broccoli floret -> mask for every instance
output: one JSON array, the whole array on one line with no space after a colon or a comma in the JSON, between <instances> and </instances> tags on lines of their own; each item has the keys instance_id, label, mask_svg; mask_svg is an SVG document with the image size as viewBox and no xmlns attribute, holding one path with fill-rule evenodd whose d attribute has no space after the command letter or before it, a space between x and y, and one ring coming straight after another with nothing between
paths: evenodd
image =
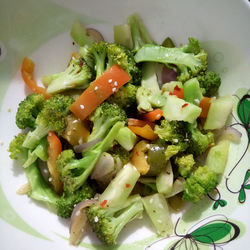
<instances>
[{"instance_id":1,"label":"broccoli floret","mask_svg":"<svg viewBox=\"0 0 250 250\"><path fill-rule=\"evenodd\" d=\"M91 206L87 211L87 216L90 222L92 229L97 235L100 240L105 243L109 245L115 244L118 236L121 231L126 225L128 223L132 220L142 215L143 207L140 196L133 196L127 199L125 204L111 208L105 209L101 208L100 205Z\"/></svg>"},{"instance_id":2,"label":"broccoli floret","mask_svg":"<svg viewBox=\"0 0 250 250\"><path fill-rule=\"evenodd\" d=\"M177 66L178 70L178 74L177 79L183 82L191 78L197 76L201 72L206 71L207 67L207 53L200 48L199 41L193 38L189 38L189 44L183 47L179 48L167 48L162 46L154 45L145 45L141 47L138 51L135 56L135 60L137 63L146 61L157 62L167 64L173 64Z\"/></svg>"},{"instance_id":3,"label":"broccoli floret","mask_svg":"<svg viewBox=\"0 0 250 250\"><path fill-rule=\"evenodd\" d=\"M141 198L139 195L129 196L140 175L133 165L127 164L121 169L105 190L100 196L97 204L91 206L87 211L87 216L93 231L97 234L98 238L105 243L110 245L116 243L116 240L120 232L124 227L127 223L139 216L141 216L143 209Z\"/></svg>"},{"instance_id":4,"label":"broccoli floret","mask_svg":"<svg viewBox=\"0 0 250 250\"><path fill-rule=\"evenodd\" d=\"M116 104L110 104L106 102L104 102L99 106L98 106L96 110L92 113L89 119L93 122L93 126L92 131L88 138L88 141L90 141L103 138L114 124L119 121L127 123L127 117L125 111L122 109Z\"/></svg>"},{"instance_id":5,"label":"broccoli floret","mask_svg":"<svg viewBox=\"0 0 250 250\"><path fill-rule=\"evenodd\" d=\"M182 177L183 176L185 178L189 176L192 173L195 162L192 154L187 154L189 155L184 155L175 159L175 163L178 167L178 171Z\"/></svg>"},{"instance_id":6,"label":"broccoli floret","mask_svg":"<svg viewBox=\"0 0 250 250\"><path fill-rule=\"evenodd\" d=\"M181 146L177 145L168 145L165 151L165 159L168 160L173 156L177 154L179 154L177 153L181 150Z\"/></svg>"},{"instance_id":7,"label":"broccoli floret","mask_svg":"<svg viewBox=\"0 0 250 250\"><path fill-rule=\"evenodd\" d=\"M221 84L221 80L220 76L216 73L212 71L208 71L203 75L196 76L198 80L204 96L210 97L215 96L218 92L219 88Z\"/></svg>"},{"instance_id":8,"label":"broccoli floret","mask_svg":"<svg viewBox=\"0 0 250 250\"><path fill-rule=\"evenodd\" d=\"M198 128L194 127L194 125L189 123L187 126L189 132L189 136L190 136L188 152L189 152L195 156L198 156L204 153L208 148L214 141L214 135L212 132L202 133Z\"/></svg>"},{"instance_id":9,"label":"broccoli floret","mask_svg":"<svg viewBox=\"0 0 250 250\"><path fill-rule=\"evenodd\" d=\"M131 51L125 47L121 45L115 44L109 44L105 42L98 42L100 43L95 43L90 47L86 50L88 51L83 54L83 56L87 63L96 73L96 79L107 69L115 64L117 64L127 72L131 77L131 83L135 84L139 84L141 79L141 72L135 63L133 55Z\"/></svg>"},{"instance_id":10,"label":"broccoli floret","mask_svg":"<svg viewBox=\"0 0 250 250\"><path fill-rule=\"evenodd\" d=\"M69 96L65 96L58 94L45 101L44 106L41 111L38 115L35 121L35 130L29 132L23 144L24 147L32 149L36 146L43 137L47 135L49 131L54 131L60 135L66 128L67 124L66 117L69 113L69 109L70 105L74 102L73 98Z\"/></svg>"},{"instance_id":11,"label":"broccoli floret","mask_svg":"<svg viewBox=\"0 0 250 250\"><path fill-rule=\"evenodd\" d=\"M83 59L77 59L73 57L70 62L67 68L63 72L51 75L45 76L44 76L42 80L45 85L49 85L46 91L51 94L59 93L69 89L77 88L80 89L86 89L89 85L90 82L92 78L92 72L90 68Z\"/></svg>"},{"instance_id":12,"label":"broccoli floret","mask_svg":"<svg viewBox=\"0 0 250 250\"><path fill-rule=\"evenodd\" d=\"M41 174L37 165L37 162L35 161L28 167L24 169L28 182L30 186L30 191L28 192L28 196L36 200L41 201L50 206L55 207L57 201L59 197L53 191L48 185L43 178ZM20 134L16 136L15 136L13 140L11 142L8 150L10 153L10 158L15 159L13 160L18 160L23 164L29 160L28 155L28 149L23 147L22 145L26 137L26 134Z\"/></svg>"},{"instance_id":13,"label":"broccoli floret","mask_svg":"<svg viewBox=\"0 0 250 250\"><path fill-rule=\"evenodd\" d=\"M118 131L124 126L122 122L117 122L112 128L104 139L104 140L98 143L88 150L83 153L83 157L80 159L76 159L74 152L70 149L62 151L60 155L58 156L56 164L58 169L61 181L64 183L64 190L71 193L78 189L84 184L88 177L91 173L94 167L102 153L107 151L113 144L114 140L117 135Z\"/></svg>"},{"instance_id":14,"label":"broccoli floret","mask_svg":"<svg viewBox=\"0 0 250 250\"><path fill-rule=\"evenodd\" d=\"M123 86L106 100L110 103L116 104L121 108L127 110L136 103L136 95L138 88L138 86L136 86L130 83L127 83L127 84Z\"/></svg>"},{"instance_id":15,"label":"broccoli floret","mask_svg":"<svg viewBox=\"0 0 250 250\"><path fill-rule=\"evenodd\" d=\"M21 129L30 128L34 128L35 126L35 121L37 116L40 112L43 107L44 103L45 100L43 95L41 94L37 94L33 93L33 94L28 95L23 101L19 103L18 109L16 115L16 123L17 127Z\"/></svg>"},{"instance_id":16,"label":"broccoli floret","mask_svg":"<svg viewBox=\"0 0 250 250\"><path fill-rule=\"evenodd\" d=\"M185 200L190 201L195 203L199 201L202 197L214 189L218 183L218 178L216 174L206 166L201 166L203 167L198 167L191 176L187 178L184 184L184 189L183 200Z\"/></svg>"},{"instance_id":17,"label":"broccoli floret","mask_svg":"<svg viewBox=\"0 0 250 250\"><path fill-rule=\"evenodd\" d=\"M12 141L10 142L8 150L10 154L10 158L14 160L19 160L22 164L26 161L28 153L28 150L22 146L23 143L26 137L26 134L21 134L16 135Z\"/></svg>"},{"instance_id":18,"label":"broccoli floret","mask_svg":"<svg viewBox=\"0 0 250 250\"><path fill-rule=\"evenodd\" d=\"M107 69L115 64L117 64L127 72L131 77L131 78L130 82L136 85L140 84L141 78L141 72L137 66L135 62L134 57L131 51L125 47L121 45L115 44L108 44L107 49Z\"/></svg>"},{"instance_id":19,"label":"broccoli floret","mask_svg":"<svg viewBox=\"0 0 250 250\"><path fill-rule=\"evenodd\" d=\"M106 68L107 52L107 48L108 44L105 42L100 42L98 43L94 43L88 48L87 48L86 52L83 56L87 63L94 72L96 72L96 78L98 78L104 72Z\"/></svg>"},{"instance_id":20,"label":"broccoli floret","mask_svg":"<svg viewBox=\"0 0 250 250\"><path fill-rule=\"evenodd\" d=\"M57 200L56 205L57 215L63 218L69 218L71 215L75 205L84 200L93 198L95 194L94 190L86 183L82 186L82 187L75 191L76 192L70 193L64 192L61 197Z\"/></svg>"},{"instance_id":21,"label":"broccoli floret","mask_svg":"<svg viewBox=\"0 0 250 250\"><path fill-rule=\"evenodd\" d=\"M153 108L156 108L164 106L166 98L162 95L159 86L156 73L157 71L157 64L155 63L147 62L142 64L142 77L141 86L138 88L136 96L137 100L138 107L136 108L141 112L148 112L153 110Z\"/></svg>"},{"instance_id":22,"label":"broccoli floret","mask_svg":"<svg viewBox=\"0 0 250 250\"><path fill-rule=\"evenodd\" d=\"M186 123L181 121L169 121L165 119L163 120L162 120L160 125L156 125L154 131L159 137L159 138L171 143L172 144L178 146L180 146L180 151L184 151L186 150L188 146L187 137L188 135L186 131Z\"/></svg>"}]
</instances>

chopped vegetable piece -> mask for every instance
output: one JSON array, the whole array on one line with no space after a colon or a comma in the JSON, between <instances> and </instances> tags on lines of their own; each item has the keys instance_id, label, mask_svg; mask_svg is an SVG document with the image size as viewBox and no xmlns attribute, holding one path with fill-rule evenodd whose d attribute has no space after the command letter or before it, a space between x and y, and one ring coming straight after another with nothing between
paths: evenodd
<instances>
[{"instance_id":1,"label":"chopped vegetable piece","mask_svg":"<svg viewBox=\"0 0 250 250\"><path fill-rule=\"evenodd\" d=\"M164 112L160 109L156 109L152 111L142 115L142 117L143 119L148 121L151 122L155 122L155 121L160 119L162 117L163 113Z\"/></svg>"},{"instance_id":2,"label":"chopped vegetable piece","mask_svg":"<svg viewBox=\"0 0 250 250\"><path fill-rule=\"evenodd\" d=\"M109 207L114 207L118 205L122 204L126 201L130 194L134 186L138 180L140 176L140 174L135 167L130 163L128 163L120 170L114 179L110 182L108 186L99 198L99 201L100 207L104 208ZM130 187L128 188L124 188L125 186L129 181ZM121 196L122 193L122 198Z\"/></svg>"},{"instance_id":3,"label":"chopped vegetable piece","mask_svg":"<svg viewBox=\"0 0 250 250\"><path fill-rule=\"evenodd\" d=\"M133 118L128 118L128 125L131 126L135 126L144 127L145 125L149 125L152 129L154 128L154 124L148 121L141 120Z\"/></svg>"},{"instance_id":4,"label":"chopped vegetable piece","mask_svg":"<svg viewBox=\"0 0 250 250\"><path fill-rule=\"evenodd\" d=\"M47 138L48 140L49 147L48 148L48 169L50 173L51 177L51 183L56 193L60 194L62 192L63 186L63 185L59 178L59 173L56 167L56 161L58 157L62 151L62 145L59 138L58 138L54 132L50 131Z\"/></svg>"},{"instance_id":5,"label":"chopped vegetable piece","mask_svg":"<svg viewBox=\"0 0 250 250\"><path fill-rule=\"evenodd\" d=\"M102 75L93 82L91 84L75 102L71 105L70 110L74 113L76 117L80 118L82 120L86 119L96 108L99 105L115 92L122 86L130 80L130 76L120 67L117 65L113 65L110 69L106 70Z\"/></svg>"},{"instance_id":6,"label":"chopped vegetable piece","mask_svg":"<svg viewBox=\"0 0 250 250\"><path fill-rule=\"evenodd\" d=\"M170 92L170 95L174 95L181 99L184 99L184 93L183 89L178 87L178 85L176 85L173 91L174 92Z\"/></svg>"},{"instance_id":7,"label":"chopped vegetable piece","mask_svg":"<svg viewBox=\"0 0 250 250\"><path fill-rule=\"evenodd\" d=\"M150 166L147 161L145 157L145 153L148 149L148 145L147 141L143 140L141 140L141 141L137 143L133 149L131 156L131 163L134 165L141 175L146 175L150 168Z\"/></svg>"},{"instance_id":8,"label":"chopped vegetable piece","mask_svg":"<svg viewBox=\"0 0 250 250\"><path fill-rule=\"evenodd\" d=\"M142 201L145 208L146 212L150 218L154 225L156 229L158 234L162 236L170 236L173 232L173 224L171 220L169 208L166 200L162 194L157 193L153 195L142 198Z\"/></svg>"},{"instance_id":9,"label":"chopped vegetable piece","mask_svg":"<svg viewBox=\"0 0 250 250\"><path fill-rule=\"evenodd\" d=\"M200 116L200 118L206 118L208 114L211 103L211 98L207 97L204 97L200 102L199 106L200 106L202 110Z\"/></svg>"},{"instance_id":10,"label":"chopped vegetable piece","mask_svg":"<svg viewBox=\"0 0 250 250\"><path fill-rule=\"evenodd\" d=\"M158 135L154 133L153 129L147 124L148 125L142 126L144 127L134 126L128 126L129 129L137 135L142 137L143 138L150 140L154 140L158 138Z\"/></svg>"},{"instance_id":11,"label":"chopped vegetable piece","mask_svg":"<svg viewBox=\"0 0 250 250\"><path fill-rule=\"evenodd\" d=\"M211 148L208 153L206 160L206 164L208 168L209 168L218 175L222 175L226 166L230 144L231 143L227 140L221 140L223 141L219 141L219 143Z\"/></svg>"},{"instance_id":12,"label":"chopped vegetable piece","mask_svg":"<svg viewBox=\"0 0 250 250\"><path fill-rule=\"evenodd\" d=\"M211 104L208 113L207 118L204 125L204 129L206 130L219 129L223 127L226 123L229 116L232 110L233 104L233 99L232 95L227 95L217 99L213 102Z\"/></svg>"},{"instance_id":13,"label":"chopped vegetable piece","mask_svg":"<svg viewBox=\"0 0 250 250\"><path fill-rule=\"evenodd\" d=\"M21 68L21 71L22 77L27 86L31 89L31 91L36 93L39 94L43 94L45 98L47 98L51 97L51 95L47 93L45 88L38 86L36 81L34 79L34 68L35 66L32 60L26 57L23 60Z\"/></svg>"},{"instance_id":14,"label":"chopped vegetable piece","mask_svg":"<svg viewBox=\"0 0 250 250\"><path fill-rule=\"evenodd\" d=\"M156 183L157 191L162 194L167 195L168 195L172 192L174 177L172 169L171 163L170 160L167 164L166 168L156 177Z\"/></svg>"}]
</instances>

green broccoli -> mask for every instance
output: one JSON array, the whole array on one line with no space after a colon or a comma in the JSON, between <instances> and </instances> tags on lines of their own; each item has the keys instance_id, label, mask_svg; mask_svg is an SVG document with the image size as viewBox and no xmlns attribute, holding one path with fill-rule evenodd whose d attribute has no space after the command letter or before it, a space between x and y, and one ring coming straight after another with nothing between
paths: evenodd
<instances>
[{"instance_id":1,"label":"green broccoli","mask_svg":"<svg viewBox=\"0 0 250 250\"><path fill-rule=\"evenodd\" d=\"M131 77L131 78L130 82L135 85L139 85L141 80L141 72L137 66L132 52L124 46L116 44L108 44L107 49L107 69L115 64L117 64L127 72Z\"/></svg>"},{"instance_id":2,"label":"green broccoli","mask_svg":"<svg viewBox=\"0 0 250 250\"><path fill-rule=\"evenodd\" d=\"M177 154L178 154L181 149L181 146L177 145L168 145L165 151L165 157L166 161L168 160L173 156Z\"/></svg>"},{"instance_id":3,"label":"green broccoli","mask_svg":"<svg viewBox=\"0 0 250 250\"><path fill-rule=\"evenodd\" d=\"M100 196L97 204L91 206L87 211L87 216L91 225L92 229L96 234L101 241L109 245L117 243L115 242L120 232L128 222L142 215L143 209L141 198L139 195L129 196L140 175L133 165L127 164L121 169L105 190Z\"/></svg>"},{"instance_id":4,"label":"green broccoli","mask_svg":"<svg viewBox=\"0 0 250 250\"><path fill-rule=\"evenodd\" d=\"M173 64L177 66L178 70L178 74L177 79L183 82L191 78L197 76L201 72L206 71L207 67L207 53L202 49L200 47L199 41L193 38L189 38L189 44L183 47L179 48L167 48L162 46L154 45L145 45L141 47L138 51L135 56L135 60L137 63L146 61L157 62L167 64Z\"/></svg>"},{"instance_id":5,"label":"green broccoli","mask_svg":"<svg viewBox=\"0 0 250 250\"><path fill-rule=\"evenodd\" d=\"M188 135L186 131L186 123L181 121L169 121L165 119L163 120L161 120L161 124L160 125L156 125L154 131L159 137L159 138L171 143L172 144L178 146L180 146L180 151L184 151L187 149L188 145L187 139Z\"/></svg>"},{"instance_id":6,"label":"green broccoli","mask_svg":"<svg viewBox=\"0 0 250 250\"><path fill-rule=\"evenodd\" d=\"M60 135L66 128L67 124L66 117L69 113L69 109L70 105L74 102L73 98L69 96L65 96L58 94L45 101L44 105L41 111L38 115L35 121L35 130L29 132L23 144L24 147L32 149L37 146L37 145L42 138L47 135L50 130L54 131Z\"/></svg>"},{"instance_id":7,"label":"green broccoli","mask_svg":"<svg viewBox=\"0 0 250 250\"><path fill-rule=\"evenodd\" d=\"M77 190L75 192L71 193L64 192L61 197L57 200L56 205L57 215L63 218L69 218L71 215L75 205L80 202L86 199L90 199L94 197L95 193L93 189L86 183Z\"/></svg>"},{"instance_id":8,"label":"green broccoli","mask_svg":"<svg viewBox=\"0 0 250 250\"><path fill-rule=\"evenodd\" d=\"M149 62L142 64L142 76L141 85L138 90L136 96L138 107L137 107L140 112L147 112L151 111L155 108L163 106L165 102L165 98L161 94L158 82L157 76L158 66L156 63ZM133 49L136 53L143 45L148 44L156 44L152 38L149 33L138 14L134 13L127 18L127 21L130 27L133 44Z\"/></svg>"},{"instance_id":9,"label":"green broccoli","mask_svg":"<svg viewBox=\"0 0 250 250\"><path fill-rule=\"evenodd\" d=\"M127 72L131 77L131 83L135 84L139 84L141 79L141 73L134 60L133 54L130 50L123 46L116 44L109 44L105 42L98 42L100 43L95 43L90 47L87 50L82 56L87 63L96 73L96 78L100 76L104 71L115 64L117 64Z\"/></svg>"},{"instance_id":10,"label":"green broccoli","mask_svg":"<svg viewBox=\"0 0 250 250\"><path fill-rule=\"evenodd\" d=\"M43 76L42 81L44 85L48 86L46 91L50 94L54 94L62 92L66 90L75 88L80 89L86 89L89 85L92 79L92 72L90 68L83 59L77 59L73 57L70 62L67 68L62 72L46 76Z\"/></svg>"},{"instance_id":11,"label":"green broccoli","mask_svg":"<svg viewBox=\"0 0 250 250\"><path fill-rule=\"evenodd\" d=\"M192 124L188 123L190 124L187 124L187 128L189 132L189 134L188 132L190 138L188 142L189 146L188 151L189 152L195 156L198 156L204 153L213 142L214 144L214 134L210 131L205 134L206 133L203 133L197 128Z\"/></svg>"},{"instance_id":12,"label":"green broccoli","mask_svg":"<svg viewBox=\"0 0 250 250\"><path fill-rule=\"evenodd\" d=\"M130 28L133 45L133 50L136 51L145 44L156 44L156 43L151 36L148 31L140 17L137 13L135 13L127 17L127 22Z\"/></svg>"},{"instance_id":13,"label":"green broccoli","mask_svg":"<svg viewBox=\"0 0 250 250\"><path fill-rule=\"evenodd\" d=\"M23 147L22 145L26 137L26 134L21 134L16 135L12 141L10 142L8 150L10 154L10 158L14 160L17 160L21 162L21 164L24 164L27 159L28 153L28 149Z\"/></svg>"},{"instance_id":14,"label":"green broccoli","mask_svg":"<svg viewBox=\"0 0 250 250\"><path fill-rule=\"evenodd\" d=\"M136 104L136 95L138 88L139 87L130 83L127 83L127 84L123 86L116 92L107 99L108 102L114 104L116 104L121 108L125 110L127 110L135 104Z\"/></svg>"},{"instance_id":15,"label":"green broccoli","mask_svg":"<svg viewBox=\"0 0 250 250\"><path fill-rule=\"evenodd\" d=\"M205 96L210 97L215 96L218 92L219 88L221 84L221 80L220 76L216 73L212 71L206 71L205 74L197 76L197 78L198 80L203 93Z\"/></svg>"},{"instance_id":16,"label":"green broccoli","mask_svg":"<svg viewBox=\"0 0 250 250\"><path fill-rule=\"evenodd\" d=\"M80 159L76 159L74 152L70 149L62 151L58 158L56 163L59 173L61 181L64 183L64 190L67 192L72 193L83 185L91 173L94 167L102 153L107 151L113 144L115 138L119 130L124 126L122 122L117 122L112 128L104 139L104 140L96 144L91 148L83 153L83 157Z\"/></svg>"},{"instance_id":17,"label":"green broccoli","mask_svg":"<svg viewBox=\"0 0 250 250\"><path fill-rule=\"evenodd\" d=\"M93 43L86 51L84 55L83 53L82 55L86 61L86 62L95 73L96 71L96 78L97 78L102 75L106 68L107 52L107 47L109 45L105 42L101 42L97 43Z\"/></svg>"},{"instance_id":18,"label":"green broccoli","mask_svg":"<svg viewBox=\"0 0 250 250\"><path fill-rule=\"evenodd\" d=\"M184 155L180 157L176 157L175 159L175 163L178 167L178 170L179 174L185 178L187 177L192 173L195 163L194 159L192 154L187 154L189 155Z\"/></svg>"},{"instance_id":19,"label":"green broccoli","mask_svg":"<svg viewBox=\"0 0 250 250\"><path fill-rule=\"evenodd\" d=\"M37 164L36 160L35 162L31 163L29 167L25 168L24 169L28 182L30 186L30 190L27 195L33 199L43 202L47 205L54 207L56 203L59 198L55 192L50 188L43 178L37 165ZM13 140L10 143L8 151L10 152L10 158L20 161L22 165L23 164L29 159L28 156L28 149L23 147L22 145L27 135L23 134L18 134L20 135L15 136Z\"/></svg>"},{"instance_id":20,"label":"green broccoli","mask_svg":"<svg viewBox=\"0 0 250 250\"><path fill-rule=\"evenodd\" d=\"M164 106L166 98L162 95L160 89L157 78L157 73L156 75L158 65L156 63L148 62L144 62L142 66L142 77L141 86L138 88L136 96L138 106L137 109L141 112L147 112L152 111L154 107L155 108Z\"/></svg>"},{"instance_id":21,"label":"green broccoli","mask_svg":"<svg viewBox=\"0 0 250 250\"><path fill-rule=\"evenodd\" d=\"M43 107L45 100L43 95L41 94L37 94L33 93L33 94L28 95L23 101L19 103L18 109L16 115L16 123L17 127L21 129L30 128L34 128L35 126L35 121L37 116L40 112Z\"/></svg>"},{"instance_id":22,"label":"green broccoli","mask_svg":"<svg viewBox=\"0 0 250 250\"><path fill-rule=\"evenodd\" d=\"M218 183L218 178L216 174L206 166L200 166L195 170L191 176L187 178L184 184L184 189L183 200L191 201L192 202L196 203L205 195L214 189Z\"/></svg>"},{"instance_id":23,"label":"green broccoli","mask_svg":"<svg viewBox=\"0 0 250 250\"><path fill-rule=\"evenodd\" d=\"M103 102L102 104L98 106L96 110L91 114L89 118L93 123L93 127L91 133L88 138L88 141L90 141L104 138L110 129L115 123L119 121L127 123L127 117L125 111L122 109L116 104L110 104L106 102Z\"/></svg>"}]
</instances>

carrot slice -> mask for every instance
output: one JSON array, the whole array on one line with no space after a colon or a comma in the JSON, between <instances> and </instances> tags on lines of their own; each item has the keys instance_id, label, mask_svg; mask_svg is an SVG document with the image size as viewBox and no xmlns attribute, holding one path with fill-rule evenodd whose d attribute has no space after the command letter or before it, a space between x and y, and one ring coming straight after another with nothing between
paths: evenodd
<instances>
[{"instance_id":1,"label":"carrot slice","mask_svg":"<svg viewBox=\"0 0 250 250\"><path fill-rule=\"evenodd\" d=\"M152 111L144 114L142 116L143 119L150 122L155 122L155 121L160 119L162 117L163 113L164 112L160 109L156 109Z\"/></svg>"},{"instance_id":2,"label":"carrot slice","mask_svg":"<svg viewBox=\"0 0 250 250\"><path fill-rule=\"evenodd\" d=\"M198 117L202 118L206 118L208 114L209 109L211 104L211 98L207 97L204 97L200 102L199 106L200 106L202 110L200 116Z\"/></svg>"},{"instance_id":3,"label":"carrot slice","mask_svg":"<svg viewBox=\"0 0 250 250\"><path fill-rule=\"evenodd\" d=\"M151 122L138 119L132 118L128 118L128 125L131 126L135 126L144 127L145 125L149 125L153 130L154 128L154 124Z\"/></svg>"},{"instance_id":4,"label":"carrot slice","mask_svg":"<svg viewBox=\"0 0 250 250\"><path fill-rule=\"evenodd\" d=\"M51 96L51 95L47 93L45 88L38 86L36 81L34 79L34 66L35 68L34 62L30 59L26 57L23 60L21 68L21 71L22 77L27 86L34 92L38 94L43 94L45 98L50 98Z\"/></svg>"},{"instance_id":5,"label":"carrot slice","mask_svg":"<svg viewBox=\"0 0 250 250\"><path fill-rule=\"evenodd\" d=\"M48 169L51 176L51 183L56 193L61 194L63 189L63 184L60 180L59 177L59 173L56 167L56 161L59 155L62 151L62 145L59 138L56 135L53 131L49 132L49 133L47 138L49 146L48 147Z\"/></svg>"},{"instance_id":6,"label":"carrot slice","mask_svg":"<svg viewBox=\"0 0 250 250\"><path fill-rule=\"evenodd\" d=\"M147 124L146 125L142 127L136 126L128 126L129 129L137 135L149 140L154 140L158 138L158 135L154 133L153 129Z\"/></svg>"},{"instance_id":7,"label":"carrot slice","mask_svg":"<svg viewBox=\"0 0 250 250\"><path fill-rule=\"evenodd\" d=\"M174 92L170 92L170 95L176 95L178 98L183 99L184 99L184 93L183 89L178 87L179 86L175 86L174 90L172 91Z\"/></svg>"},{"instance_id":8,"label":"carrot slice","mask_svg":"<svg viewBox=\"0 0 250 250\"><path fill-rule=\"evenodd\" d=\"M70 110L74 113L76 117L80 118L82 120L86 119L97 107L99 105L115 92L122 86L130 80L130 76L120 67L117 65L113 65L110 69L106 70L102 75L93 82L90 85L75 102L71 105Z\"/></svg>"}]
</instances>

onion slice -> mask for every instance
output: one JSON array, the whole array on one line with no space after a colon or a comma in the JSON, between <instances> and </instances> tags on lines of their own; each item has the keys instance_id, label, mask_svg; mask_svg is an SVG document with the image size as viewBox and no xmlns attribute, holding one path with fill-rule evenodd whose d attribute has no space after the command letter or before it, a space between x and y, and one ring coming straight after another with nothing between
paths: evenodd
<instances>
[{"instance_id":1,"label":"onion slice","mask_svg":"<svg viewBox=\"0 0 250 250\"><path fill-rule=\"evenodd\" d=\"M88 220L86 214L86 208L96 203L97 200L96 199L93 199L89 200L85 200L77 204L74 209L71 216L70 223L70 233L69 244L72 245L78 245L82 239L86 231Z\"/></svg>"},{"instance_id":2,"label":"onion slice","mask_svg":"<svg viewBox=\"0 0 250 250\"><path fill-rule=\"evenodd\" d=\"M177 81L177 74L176 70L168 68L165 66L163 66L161 76L162 82L163 84L169 82L173 81Z\"/></svg>"},{"instance_id":3,"label":"onion slice","mask_svg":"<svg viewBox=\"0 0 250 250\"><path fill-rule=\"evenodd\" d=\"M242 135L243 134L236 129L231 126L229 126L227 127L223 130L221 135L220 138L221 139L226 139L236 143L239 143L241 139Z\"/></svg>"},{"instance_id":4,"label":"onion slice","mask_svg":"<svg viewBox=\"0 0 250 250\"><path fill-rule=\"evenodd\" d=\"M96 41L94 42L99 42L104 41L104 39L102 35L98 30L91 28L87 28L86 31L87 35L94 39Z\"/></svg>"},{"instance_id":5,"label":"onion slice","mask_svg":"<svg viewBox=\"0 0 250 250\"><path fill-rule=\"evenodd\" d=\"M74 151L77 153L81 153L87 150L99 142L103 140L101 139L97 139L89 142L74 146Z\"/></svg>"}]
</instances>

